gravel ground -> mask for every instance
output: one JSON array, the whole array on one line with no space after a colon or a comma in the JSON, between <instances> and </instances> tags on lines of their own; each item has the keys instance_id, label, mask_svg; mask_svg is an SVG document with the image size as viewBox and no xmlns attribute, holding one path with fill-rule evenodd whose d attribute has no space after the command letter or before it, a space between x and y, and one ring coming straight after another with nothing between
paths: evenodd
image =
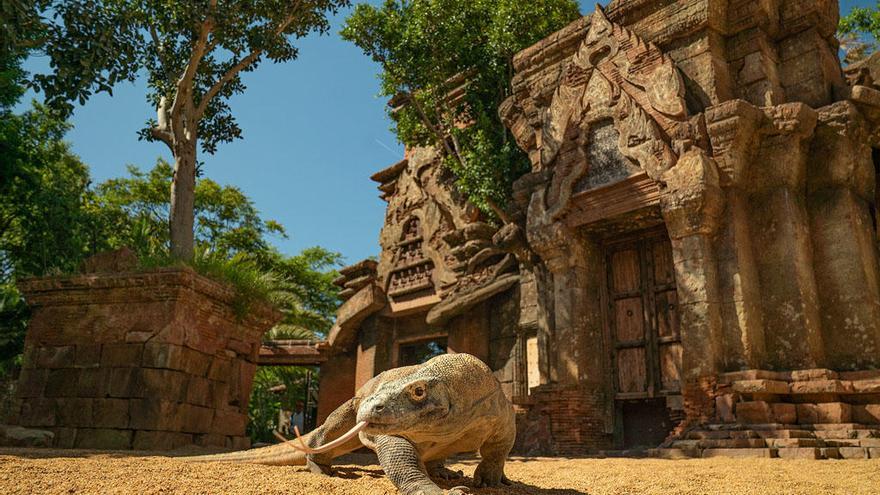
<instances>
[{"instance_id":1,"label":"gravel ground","mask_svg":"<svg viewBox=\"0 0 880 495\"><path fill-rule=\"evenodd\" d=\"M0 449L0 494L326 494L331 495L378 494L397 494L372 457L365 455L344 457L338 468L338 476L330 478L311 474L300 467L276 467L220 463L190 464L168 457L143 456L145 454L19 449ZM474 494L604 495L609 494L848 494L880 494L880 460L820 461L770 459L726 459L720 458L697 460L517 458L509 462L506 474L517 483L510 488L473 490ZM465 472L464 484L468 485L477 461L463 458L450 467Z\"/></svg>"}]
</instances>

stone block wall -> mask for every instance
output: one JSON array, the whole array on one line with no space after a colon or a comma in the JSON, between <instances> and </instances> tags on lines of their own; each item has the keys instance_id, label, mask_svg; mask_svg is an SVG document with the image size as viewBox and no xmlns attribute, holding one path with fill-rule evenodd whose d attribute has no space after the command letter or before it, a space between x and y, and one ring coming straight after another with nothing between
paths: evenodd
<instances>
[{"instance_id":1,"label":"stone block wall","mask_svg":"<svg viewBox=\"0 0 880 495\"><path fill-rule=\"evenodd\" d=\"M193 444L238 449L250 446L246 436L247 410L262 333L278 319L278 314L267 306L253 305L242 320L232 310L235 295L231 289L186 269L165 269L141 273L93 274L64 278L29 279L20 284L34 313L26 337L25 358L18 388L18 405L11 419L21 425L54 431L56 448L134 449L161 450Z\"/></svg>"}]
</instances>

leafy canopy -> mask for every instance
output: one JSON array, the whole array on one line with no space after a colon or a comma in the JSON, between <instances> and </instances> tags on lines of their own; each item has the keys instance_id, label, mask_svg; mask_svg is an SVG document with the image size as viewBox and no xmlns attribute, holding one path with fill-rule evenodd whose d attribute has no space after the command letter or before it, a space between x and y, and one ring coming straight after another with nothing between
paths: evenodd
<instances>
[{"instance_id":1,"label":"leafy canopy","mask_svg":"<svg viewBox=\"0 0 880 495\"><path fill-rule=\"evenodd\" d=\"M148 257L167 250L169 245L169 234L167 226L170 205L168 195L173 174L172 166L161 158L152 169L145 172L134 166L128 166L129 176L107 180L95 188L96 197L92 208L95 215L101 217L107 249L125 245L138 249L139 256ZM223 186L208 178L201 177L195 185L196 242L204 250L209 250L227 258L239 253L264 254L270 250L269 236L287 237L284 228L277 221L262 219L253 202L236 186Z\"/></svg>"},{"instance_id":2,"label":"leafy canopy","mask_svg":"<svg viewBox=\"0 0 880 495\"><path fill-rule=\"evenodd\" d=\"M878 48L878 40L880 40L880 0L875 7L857 7L852 9L850 13L841 18L838 33L843 43L847 63L852 63L868 56Z\"/></svg>"},{"instance_id":3,"label":"leafy canopy","mask_svg":"<svg viewBox=\"0 0 880 495\"><path fill-rule=\"evenodd\" d=\"M33 109L19 115L6 111L0 120L0 283L10 282L17 275L74 271L89 249L92 239L90 215L87 208L89 179L88 169L70 150L63 137L70 127L65 121L58 118L44 106L35 105Z\"/></svg>"},{"instance_id":4,"label":"leafy canopy","mask_svg":"<svg viewBox=\"0 0 880 495\"><path fill-rule=\"evenodd\" d=\"M246 90L240 74L255 70L264 58L276 63L294 60L299 52L293 41L314 32L326 33L330 26L325 14L346 5L349 0L52 0L45 5L47 35L44 50L54 71L32 78L36 87L45 91L48 104L70 112L73 102L84 103L95 92L109 92L121 81L133 81L145 73L150 90L147 99L155 109L165 97L174 110L180 108L189 120L186 132L199 138L203 152L214 153L218 144L241 137L241 131L232 114L227 99ZM159 124L152 119L140 135L146 139L159 139L151 130Z\"/></svg>"},{"instance_id":5,"label":"leafy canopy","mask_svg":"<svg viewBox=\"0 0 880 495\"><path fill-rule=\"evenodd\" d=\"M481 209L489 212L494 204L506 204L512 182L529 168L527 157L515 144L498 116L498 106L511 93L510 82L513 74L512 59L515 54L579 17L578 4L571 0L538 0L527 2L516 0L386 0L380 7L364 4L357 5L341 33L343 38L354 43L381 66L381 95L404 100L406 106L390 110L398 139L408 146L434 145L445 150L447 163L456 174L459 188ZM462 98L448 98L450 92L463 85L467 89Z\"/></svg>"}]
</instances>

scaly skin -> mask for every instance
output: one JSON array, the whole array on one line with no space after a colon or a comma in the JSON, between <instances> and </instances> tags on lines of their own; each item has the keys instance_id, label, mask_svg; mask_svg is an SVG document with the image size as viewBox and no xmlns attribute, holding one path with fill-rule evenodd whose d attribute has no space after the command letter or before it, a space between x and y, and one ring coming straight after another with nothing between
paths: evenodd
<instances>
[{"instance_id":1,"label":"scaly skin","mask_svg":"<svg viewBox=\"0 0 880 495\"><path fill-rule=\"evenodd\" d=\"M504 474L504 464L515 440L515 420L512 406L503 393L497 380L482 361L468 354L448 354L436 357L422 365L398 368L381 373L361 387L353 398L335 410L322 425L303 439L309 447L315 448L342 436L359 422L367 422L367 426L354 438L329 452L305 455L284 444L241 452L184 458L196 462L218 461L254 463L276 465L308 465L312 472L330 474L333 459L364 446L375 451L386 474L402 495L459 495L467 492L465 487L442 490L431 478L454 479L461 475L444 468L444 460L451 455L479 450L482 459L473 476L477 488L511 484Z\"/></svg>"}]
</instances>

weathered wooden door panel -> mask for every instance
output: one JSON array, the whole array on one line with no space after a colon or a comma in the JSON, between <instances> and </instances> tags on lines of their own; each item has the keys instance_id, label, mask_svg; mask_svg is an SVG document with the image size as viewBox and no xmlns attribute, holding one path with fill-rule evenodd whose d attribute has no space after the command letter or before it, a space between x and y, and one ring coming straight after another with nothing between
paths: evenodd
<instances>
[{"instance_id":1,"label":"weathered wooden door panel","mask_svg":"<svg viewBox=\"0 0 880 495\"><path fill-rule=\"evenodd\" d=\"M617 341L621 343L640 343L644 346L644 314L642 300L640 297L617 300L614 302L615 312L615 320L617 332Z\"/></svg>"},{"instance_id":2,"label":"weathered wooden door panel","mask_svg":"<svg viewBox=\"0 0 880 495\"><path fill-rule=\"evenodd\" d=\"M641 347L621 349L618 353L618 382L619 392L624 394L643 393L647 391L647 376L645 362L645 349Z\"/></svg>"},{"instance_id":3,"label":"weathered wooden door panel","mask_svg":"<svg viewBox=\"0 0 880 495\"><path fill-rule=\"evenodd\" d=\"M640 291L641 285L640 262L639 252L635 249L629 249L614 252L611 256L612 276L612 285L613 289L616 294L622 294Z\"/></svg>"},{"instance_id":4,"label":"weathered wooden door panel","mask_svg":"<svg viewBox=\"0 0 880 495\"><path fill-rule=\"evenodd\" d=\"M679 324L677 308L677 290L669 290L658 293L655 298L655 313L657 321L657 330L658 336L661 340L668 339L679 340Z\"/></svg>"},{"instance_id":5,"label":"weathered wooden door panel","mask_svg":"<svg viewBox=\"0 0 880 495\"><path fill-rule=\"evenodd\" d=\"M682 359L682 348L680 344L675 343L673 344L667 344L659 346L661 385L662 392L680 392L681 365Z\"/></svg>"},{"instance_id":6,"label":"weathered wooden door panel","mask_svg":"<svg viewBox=\"0 0 880 495\"><path fill-rule=\"evenodd\" d=\"M681 353L677 294L671 245L665 233L654 232L606 246L607 290L609 312L608 325L613 344L613 363L616 393L619 399L649 398L680 393Z\"/></svg>"}]
</instances>

